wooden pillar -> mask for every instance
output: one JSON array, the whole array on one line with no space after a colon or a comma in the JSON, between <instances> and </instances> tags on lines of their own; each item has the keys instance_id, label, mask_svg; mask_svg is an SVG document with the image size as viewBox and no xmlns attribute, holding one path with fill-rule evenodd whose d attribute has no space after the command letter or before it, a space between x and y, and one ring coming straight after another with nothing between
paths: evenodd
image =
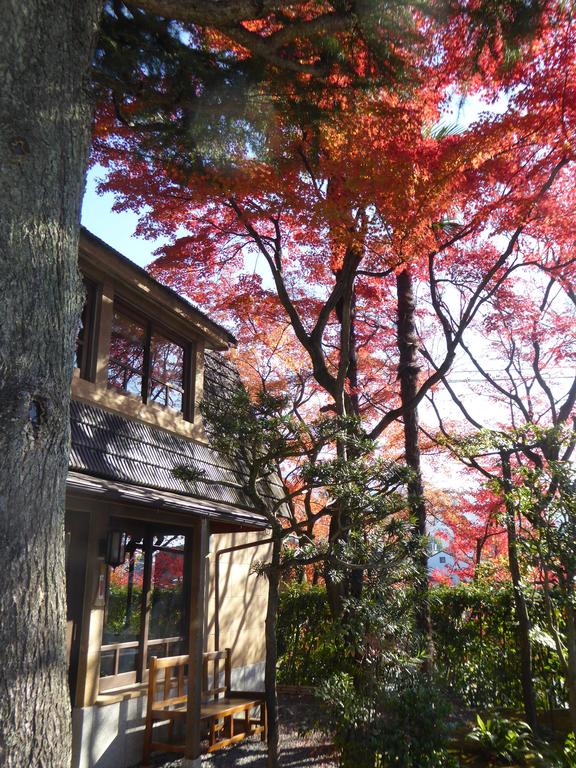
<instances>
[{"instance_id":1,"label":"wooden pillar","mask_svg":"<svg viewBox=\"0 0 576 768\"><path fill-rule=\"evenodd\" d=\"M100 553L100 542L104 540L108 527L108 514L105 508L94 504L89 513L89 523L84 590L84 597L75 702L75 707L87 707L93 705L99 689L100 658L105 609L103 600L99 595L99 579L105 579L106 567ZM87 514L87 510L81 510L79 506L70 504L74 514Z\"/></svg>"},{"instance_id":2,"label":"wooden pillar","mask_svg":"<svg viewBox=\"0 0 576 768\"><path fill-rule=\"evenodd\" d=\"M185 756L182 768L199 768L201 760L200 743L200 719L202 680L202 658L204 647L204 626L206 567L209 548L209 537L208 520L202 519L194 526L192 543L191 582L189 596L189 611L188 616L189 624L188 639L189 637L188 693L186 727Z\"/></svg>"},{"instance_id":3,"label":"wooden pillar","mask_svg":"<svg viewBox=\"0 0 576 768\"><path fill-rule=\"evenodd\" d=\"M140 654L138 659L137 678L139 682L144 681L146 671L148 667L147 661L148 641L152 603L152 576L153 554L153 546L154 538L152 533L147 532L144 538L144 565L141 604L141 617L139 639Z\"/></svg>"}]
</instances>

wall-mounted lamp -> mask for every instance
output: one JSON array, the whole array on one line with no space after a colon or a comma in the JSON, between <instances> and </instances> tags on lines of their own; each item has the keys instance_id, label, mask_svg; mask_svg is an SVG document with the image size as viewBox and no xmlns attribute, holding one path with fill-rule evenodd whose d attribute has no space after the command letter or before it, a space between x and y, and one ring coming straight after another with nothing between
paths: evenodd
<instances>
[{"instance_id":1,"label":"wall-mounted lamp","mask_svg":"<svg viewBox=\"0 0 576 768\"><path fill-rule=\"evenodd\" d=\"M126 549L126 543L127 537L124 532L115 530L108 531L106 542L106 555L105 559L108 566L115 568L123 563L125 559Z\"/></svg>"}]
</instances>

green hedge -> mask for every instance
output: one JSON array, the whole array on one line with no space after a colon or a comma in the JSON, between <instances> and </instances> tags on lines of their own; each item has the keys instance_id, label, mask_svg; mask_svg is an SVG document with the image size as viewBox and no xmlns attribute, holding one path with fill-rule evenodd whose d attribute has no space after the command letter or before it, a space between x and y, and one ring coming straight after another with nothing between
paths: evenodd
<instances>
[{"instance_id":1,"label":"green hedge","mask_svg":"<svg viewBox=\"0 0 576 768\"><path fill-rule=\"evenodd\" d=\"M280 595L280 606L277 630L279 658L278 678L279 682L292 685L315 686L326 680L333 673L342 670L341 662L342 638L338 628L333 625L328 607L325 588L292 582L285 586Z\"/></svg>"},{"instance_id":2,"label":"green hedge","mask_svg":"<svg viewBox=\"0 0 576 768\"><path fill-rule=\"evenodd\" d=\"M521 707L520 662L516 638L517 626L514 613L512 588L508 585L464 584L458 586L434 588L431 593L431 607L438 667L450 688L466 705L473 707ZM564 681L559 670L557 655L546 641L546 632L534 632L533 651L534 678L538 707L544 709L565 705ZM533 623L538 627L542 611L541 597L536 593L529 598L529 607Z\"/></svg>"},{"instance_id":3,"label":"green hedge","mask_svg":"<svg viewBox=\"0 0 576 768\"><path fill-rule=\"evenodd\" d=\"M431 612L433 621L438 673L455 699L465 706L476 707L516 708L521 706L521 688L512 592L507 586L465 584L457 586L434 588L431 593ZM317 685L328 679L334 672L346 672L345 639L331 621L324 588L292 583L282 591L278 624L279 656L279 678L281 682L296 685ZM535 684L539 708L546 709L564 705L566 700L564 682L560 673L556 654L542 638L543 633L536 633L533 647ZM536 595L529 602L533 620L537 624L543 610Z\"/></svg>"}]
</instances>

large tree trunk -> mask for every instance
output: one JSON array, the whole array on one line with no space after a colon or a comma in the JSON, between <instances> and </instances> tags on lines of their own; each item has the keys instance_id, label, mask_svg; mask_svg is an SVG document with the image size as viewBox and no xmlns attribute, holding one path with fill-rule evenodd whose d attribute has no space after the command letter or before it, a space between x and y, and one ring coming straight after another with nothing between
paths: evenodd
<instances>
[{"instance_id":1,"label":"large tree trunk","mask_svg":"<svg viewBox=\"0 0 576 768\"><path fill-rule=\"evenodd\" d=\"M512 489L512 476L509 456L502 452L501 459L506 521L509 566L512 580L515 611L518 624L517 634L520 659L522 692L526 721L533 730L537 730L537 720L535 698L532 673L533 669L530 636L531 623L524 594L522 589L516 530L515 512L509 496Z\"/></svg>"},{"instance_id":2,"label":"large tree trunk","mask_svg":"<svg viewBox=\"0 0 576 768\"><path fill-rule=\"evenodd\" d=\"M65 649L64 496L68 457L70 384L81 300L80 280L76 269L80 210L90 133L91 111L87 84L100 8L99 0L78 3L65 0L6 0L1 11L4 21L0 52L0 174L3 202L0 229L2 307L0 313L0 556L0 645L3 663L0 678L0 764L5 768L66 768L70 761L70 706Z\"/></svg>"},{"instance_id":3,"label":"large tree trunk","mask_svg":"<svg viewBox=\"0 0 576 768\"><path fill-rule=\"evenodd\" d=\"M565 611L566 631L567 663L568 670L566 677L566 683L568 692L571 729L576 733L576 614L571 601L575 598L570 588L567 595L567 603Z\"/></svg>"},{"instance_id":4,"label":"large tree trunk","mask_svg":"<svg viewBox=\"0 0 576 768\"><path fill-rule=\"evenodd\" d=\"M426 668L429 669L433 663L434 652L429 604L429 590L427 560L427 552L422 543L427 534L426 521L426 508L422 478L419 441L419 423L417 407L412 404L417 393L419 368L417 356L417 338L415 324L415 304L411 274L407 267L396 275L398 323L397 338L399 354L398 375L400 382L404 426L405 462L412 472L408 485L408 502L414 521L414 536L417 549L416 556L416 626L426 653Z\"/></svg>"},{"instance_id":5,"label":"large tree trunk","mask_svg":"<svg viewBox=\"0 0 576 768\"><path fill-rule=\"evenodd\" d=\"M265 680L265 692L268 732L267 736L268 758L267 762L268 768L278 768L279 762L279 728L276 677L277 660L278 656L276 631L279 602L280 568L280 560L282 541L275 534L272 547L272 555L267 574L268 578L268 601L265 625L266 645Z\"/></svg>"}]
</instances>

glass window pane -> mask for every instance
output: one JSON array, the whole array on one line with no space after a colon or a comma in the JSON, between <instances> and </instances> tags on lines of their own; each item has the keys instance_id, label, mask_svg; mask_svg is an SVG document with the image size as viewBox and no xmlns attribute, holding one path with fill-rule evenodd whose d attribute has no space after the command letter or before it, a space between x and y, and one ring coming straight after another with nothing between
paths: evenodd
<instances>
[{"instance_id":1,"label":"glass window pane","mask_svg":"<svg viewBox=\"0 0 576 768\"><path fill-rule=\"evenodd\" d=\"M120 649L120 652L118 670L119 674L136 671L139 651L137 647L132 647L130 648Z\"/></svg>"},{"instance_id":2,"label":"glass window pane","mask_svg":"<svg viewBox=\"0 0 576 768\"><path fill-rule=\"evenodd\" d=\"M115 650L105 650L101 652L100 663L100 676L103 677L110 676L114 675L114 670Z\"/></svg>"},{"instance_id":3,"label":"glass window pane","mask_svg":"<svg viewBox=\"0 0 576 768\"><path fill-rule=\"evenodd\" d=\"M111 571L109 579L106 600L106 616L103 635L103 645L134 641L139 639L141 620L141 603L144 563L144 556L141 543L129 537L127 545L127 557L124 563Z\"/></svg>"},{"instance_id":4,"label":"glass window pane","mask_svg":"<svg viewBox=\"0 0 576 768\"><path fill-rule=\"evenodd\" d=\"M108 377L109 386L141 396L144 371L144 360L145 330L143 326L115 309L113 319L110 349Z\"/></svg>"},{"instance_id":5,"label":"glass window pane","mask_svg":"<svg viewBox=\"0 0 576 768\"><path fill-rule=\"evenodd\" d=\"M163 638L178 637L183 634L183 617L184 537L180 536L157 537L153 553L152 576L152 594L149 636L150 640ZM166 649L160 646L153 647L155 651L149 655L166 656ZM175 646L171 645L170 654L174 651Z\"/></svg>"},{"instance_id":6,"label":"glass window pane","mask_svg":"<svg viewBox=\"0 0 576 768\"><path fill-rule=\"evenodd\" d=\"M183 639L181 639L176 642L159 644L153 641L149 641L148 648L146 668L149 668L151 659L152 657L161 658L172 656L184 655L186 651L186 647Z\"/></svg>"},{"instance_id":7,"label":"glass window pane","mask_svg":"<svg viewBox=\"0 0 576 768\"><path fill-rule=\"evenodd\" d=\"M87 333L87 307L85 302L81 315L76 344L75 363L75 367L81 369L82 367L83 349Z\"/></svg>"},{"instance_id":8,"label":"glass window pane","mask_svg":"<svg viewBox=\"0 0 576 768\"><path fill-rule=\"evenodd\" d=\"M182 347L158 334L154 333L151 338L150 355L150 376L148 397L149 401L155 402L160 405L172 408L178 411L182 411L183 398L184 351Z\"/></svg>"},{"instance_id":9,"label":"glass window pane","mask_svg":"<svg viewBox=\"0 0 576 768\"><path fill-rule=\"evenodd\" d=\"M151 656L179 655L185 651L184 634L184 559L185 537L175 534L155 534L150 538L143 535L143 531L128 533L125 562L114 569L110 569L106 594L106 611L103 631L100 676L108 678L116 674L137 673L142 650L148 662ZM145 544L147 540L151 542L150 590L147 600L150 609L147 647L142 647L141 629L143 625L142 607L144 582Z\"/></svg>"},{"instance_id":10,"label":"glass window pane","mask_svg":"<svg viewBox=\"0 0 576 768\"><path fill-rule=\"evenodd\" d=\"M182 392L178 390L174 389L168 389L167 394L167 406L174 409L174 410L181 411L183 410L183 399Z\"/></svg>"}]
</instances>

